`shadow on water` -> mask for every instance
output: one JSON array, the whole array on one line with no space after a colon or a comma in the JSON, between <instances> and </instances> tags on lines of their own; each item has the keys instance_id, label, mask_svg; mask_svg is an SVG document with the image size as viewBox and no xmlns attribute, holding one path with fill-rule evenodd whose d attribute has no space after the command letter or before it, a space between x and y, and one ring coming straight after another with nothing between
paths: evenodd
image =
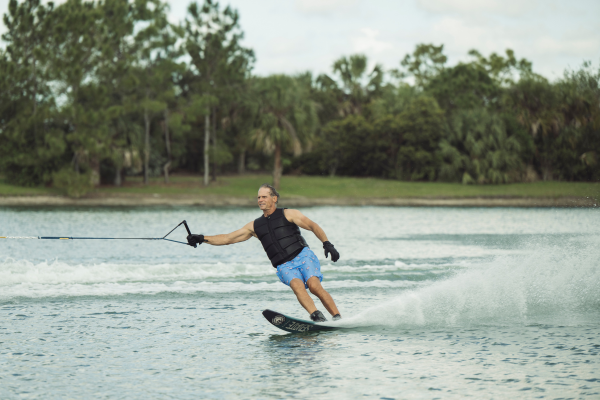
<instances>
[{"instance_id":1,"label":"shadow on water","mask_svg":"<svg viewBox=\"0 0 600 400\"><path fill-rule=\"evenodd\" d=\"M399 327L394 327L379 325L371 326L347 327L336 330L311 332L295 333L286 333L279 335L273 334L268 337L269 343L274 349L283 349L287 347L291 348L305 346L319 346L328 340L332 340L336 338L340 338L358 334L370 334L379 333L383 334L392 333L398 333Z\"/></svg>"}]
</instances>

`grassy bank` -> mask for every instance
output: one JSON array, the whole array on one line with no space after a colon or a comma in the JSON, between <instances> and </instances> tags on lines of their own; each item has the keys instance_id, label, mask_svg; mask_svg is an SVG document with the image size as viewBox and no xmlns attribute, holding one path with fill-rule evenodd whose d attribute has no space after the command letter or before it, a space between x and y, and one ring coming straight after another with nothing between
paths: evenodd
<instances>
[{"instance_id":1,"label":"grassy bank","mask_svg":"<svg viewBox=\"0 0 600 400\"><path fill-rule=\"evenodd\" d=\"M52 188L40 187L25 187L17 186L6 183L4 179L0 178L0 196L24 196L47 195L60 195L60 192Z\"/></svg>"},{"instance_id":2,"label":"grassy bank","mask_svg":"<svg viewBox=\"0 0 600 400\"><path fill-rule=\"evenodd\" d=\"M454 183L422 182L406 182L369 178L286 176L282 179L281 194L285 197L328 198L461 198L484 197L543 198L576 197L600 198L600 183L570 182L542 182L499 185L465 185ZM162 178L153 178L150 184L145 186L139 177L128 177L123 187L105 186L96 189L87 196L96 197L119 197L133 194L142 195L183 196L181 195L219 196L253 198L260 184L272 181L269 175L222 176L208 187L202 187L201 176L174 176L169 185L164 184ZM44 187L25 188L7 184L4 180L0 179L0 196L17 196L60 195L56 189Z\"/></svg>"}]
</instances>

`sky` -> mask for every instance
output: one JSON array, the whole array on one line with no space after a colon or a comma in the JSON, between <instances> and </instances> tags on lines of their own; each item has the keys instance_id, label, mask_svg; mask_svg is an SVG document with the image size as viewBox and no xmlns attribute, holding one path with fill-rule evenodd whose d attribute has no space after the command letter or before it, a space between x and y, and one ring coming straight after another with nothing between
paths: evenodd
<instances>
[{"instance_id":1,"label":"sky","mask_svg":"<svg viewBox=\"0 0 600 400\"><path fill-rule=\"evenodd\" d=\"M526 58L533 62L533 70L551 79L561 78L565 69L577 69L585 60L590 61L597 67L600 63L600 0L349 0L219 0L222 6L229 5L239 11L241 28L245 33L244 45L254 49L256 57L254 73L258 75L277 73L293 74L311 70L313 74L330 73L333 62L342 56L359 53L366 54L371 67L378 62L387 69L398 68L400 61L420 43L443 44L450 65L470 59L466 53L472 48L487 56L493 52L502 53L508 48L514 50L517 58ZM189 0L168 0L171 9L169 18L173 22L181 21L185 16ZM0 0L0 13L6 13L8 0Z\"/></svg>"}]
</instances>

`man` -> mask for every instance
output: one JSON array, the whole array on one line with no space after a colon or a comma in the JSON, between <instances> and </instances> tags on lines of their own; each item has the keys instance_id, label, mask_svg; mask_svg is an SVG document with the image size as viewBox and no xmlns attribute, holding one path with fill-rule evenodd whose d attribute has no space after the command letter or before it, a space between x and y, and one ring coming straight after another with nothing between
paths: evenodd
<instances>
[{"instance_id":1,"label":"man","mask_svg":"<svg viewBox=\"0 0 600 400\"><path fill-rule=\"evenodd\" d=\"M323 276L320 270L320 264L316 256L310 249L302 236L298 227L311 231L322 241L326 258L330 252L333 263L339 259L339 253L328 240L326 234L319 225L312 221L297 210L277 208L279 194L272 185L262 184L258 192L258 205L264 215L247 224L242 228L232 233L210 236L192 234L187 237L189 245L205 243L216 246L233 244L248 240L252 236L257 237L261 242L281 282L291 287L300 303L307 311L314 322L323 322L327 320L317 308L306 290L308 288L312 294L318 297L329 313L333 316L333 321L342 318L330 294L322 287L321 283Z\"/></svg>"}]
</instances>

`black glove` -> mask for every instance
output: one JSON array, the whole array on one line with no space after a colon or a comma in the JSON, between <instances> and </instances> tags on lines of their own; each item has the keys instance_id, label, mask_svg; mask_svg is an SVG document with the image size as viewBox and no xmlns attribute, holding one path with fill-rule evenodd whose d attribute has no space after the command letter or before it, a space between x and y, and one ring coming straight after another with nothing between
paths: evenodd
<instances>
[{"instance_id":1,"label":"black glove","mask_svg":"<svg viewBox=\"0 0 600 400\"><path fill-rule=\"evenodd\" d=\"M327 258L329 253L331 253L331 260L334 262L338 261L338 260L340 256L338 252L335 248L333 244L328 241L327 241L323 243L323 248L325 249L324 253L326 258Z\"/></svg>"},{"instance_id":2,"label":"black glove","mask_svg":"<svg viewBox=\"0 0 600 400\"><path fill-rule=\"evenodd\" d=\"M187 241L190 246L196 247L197 244L202 244L204 241L204 235L198 234L191 234L187 236Z\"/></svg>"}]
</instances>

